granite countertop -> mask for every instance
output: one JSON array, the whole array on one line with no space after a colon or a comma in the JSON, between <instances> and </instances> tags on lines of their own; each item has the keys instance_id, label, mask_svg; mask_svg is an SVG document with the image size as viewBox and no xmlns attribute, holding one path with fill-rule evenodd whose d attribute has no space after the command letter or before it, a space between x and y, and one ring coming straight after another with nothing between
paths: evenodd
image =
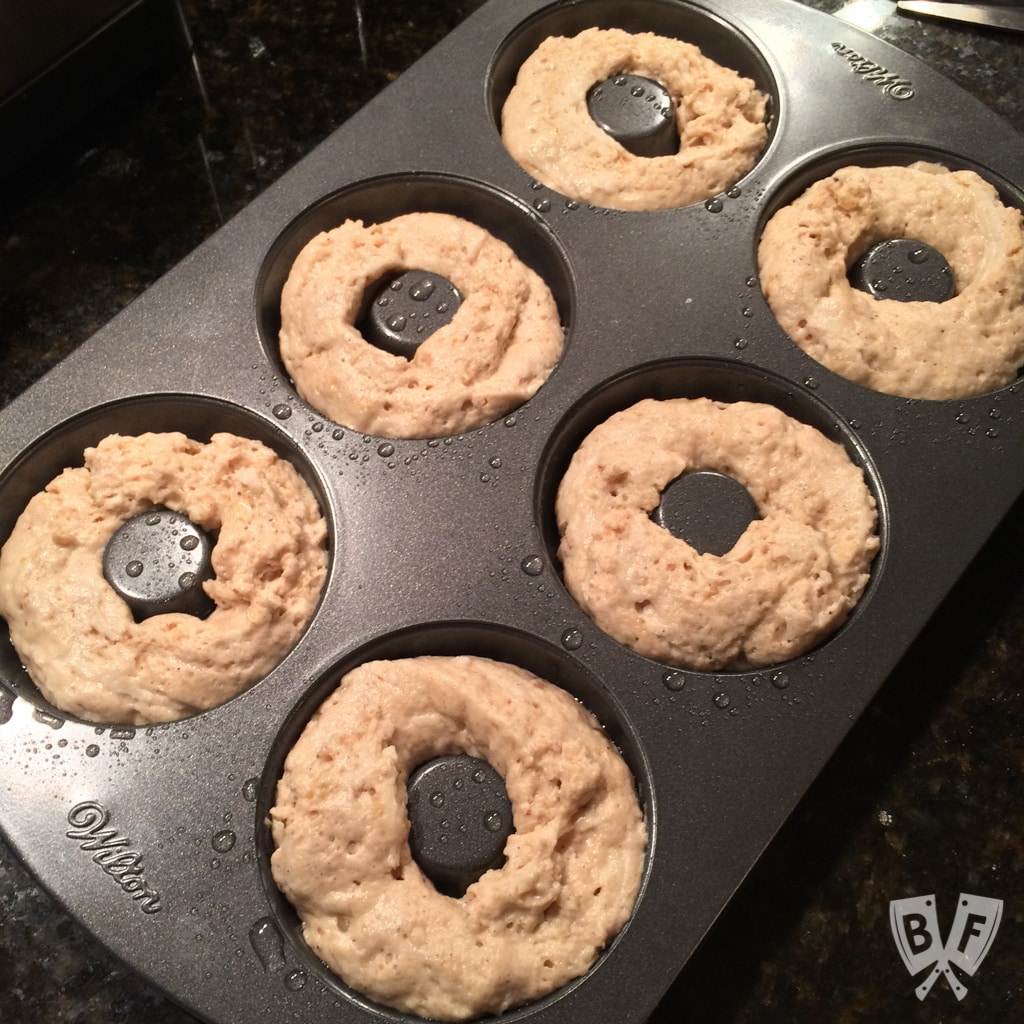
<instances>
[{"instance_id":1,"label":"granite countertop","mask_svg":"<svg viewBox=\"0 0 1024 1024\"><path fill-rule=\"evenodd\" d=\"M1024 815L1017 795L1024 772L1024 502L1019 500L811 788L682 974L654 1018L658 1023L690 1018L709 1024L768 1022L936 1021L994 1024L1024 1019ZM0 190L0 406L22 392L252 199L474 9L479 0L395 0L387 5L350 0L306 0L286 5L211 0L183 4L195 43L195 61L160 70L120 93L5 182ZM155 1024L183 1024L195 1020L118 963L45 894L0 839L0 1020L14 1024L145 1021ZM809 6L837 14L931 64L1024 131L1024 37L899 17L891 0L813 0ZM919 1002L889 934L889 900L934 893L944 935L960 892L1004 900L1003 922L990 952L962 1002L942 983ZM959 495L938 495L936 514Z\"/></svg>"}]
</instances>

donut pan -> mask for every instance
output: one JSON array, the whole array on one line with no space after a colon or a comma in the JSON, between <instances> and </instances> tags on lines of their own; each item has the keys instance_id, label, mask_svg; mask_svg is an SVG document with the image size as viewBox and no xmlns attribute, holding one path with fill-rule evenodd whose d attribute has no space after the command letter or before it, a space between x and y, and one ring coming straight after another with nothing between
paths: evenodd
<instances>
[{"instance_id":1,"label":"donut pan","mask_svg":"<svg viewBox=\"0 0 1024 1024\"><path fill-rule=\"evenodd\" d=\"M1017 385L964 401L913 401L873 392L836 376L802 353L777 325L759 290L754 249L764 218L812 180L845 163L901 163L923 158L977 170L1018 206L1024 181L1024 139L988 110L912 57L836 19L785 0L721 3L495 0L480 10L252 204L0 415L0 541L31 496L105 434L177 429L199 439L223 429L264 440L297 465L319 497L330 528L330 566L323 598L307 632L269 675L230 703L179 723L144 728L78 722L47 704L30 682L4 632L0 655L0 823L8 840L45 886L115 954L195 1014L208 1022L354 1022L405 1019L348 989L305 948L293 915L270 881L267 816L284 753L316 705L346 669L371 658L446 653L482 654L521 664L567 689L599 717L634 771L650 832L645 875L632 919L586 976L506 1017L547 1022L643 1021L895 663L1024 486L1024 395ZM674 670L623 648L595 627L561 583L553 509L555 488L576 444L597 421L643 396L766 400L844 444L877 495L881 544L870 584L851 620L807 656L761 671L706 673ZM441 210L474 220L509 242L552 287L568 334L564 357L536 396L498 421L458 436L406 441L362 434L325 419L297 397L276 353L279 295L291 258L312 234L349 216L376 221L414 210ZM727 192L681 210L626 214L575 202L534 183L503 149L496 125L519 63L545 35L572 33L595 24L679 36L754 79L770 97L770 141L753 170Z\"/></svg>"}]
</instances>

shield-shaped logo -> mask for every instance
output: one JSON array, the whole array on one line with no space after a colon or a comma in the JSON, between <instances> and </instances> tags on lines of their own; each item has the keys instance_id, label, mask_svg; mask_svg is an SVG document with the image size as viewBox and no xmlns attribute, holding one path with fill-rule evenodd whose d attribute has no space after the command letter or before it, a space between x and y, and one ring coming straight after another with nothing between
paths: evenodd
<instances>
[{"instance_id":1,"label":"shield-shaped logo","mask_svg":"<svg viewBox=\"0 0 1024 1024\"><path fill-rule=\"evenodd\" d=\"M915 989L918 999L923 1000L928 994L936 980L943 974L958 999L963 999L967 991L966 987L953 971L952 964L972 978L989 950L1000 924L1003 901L967 894L960 894L955 917L945 943L941 940L934 894L890 901L890 923L894 939L904 965L913 977L929 971Z\"/></svg>"}]
</instances>

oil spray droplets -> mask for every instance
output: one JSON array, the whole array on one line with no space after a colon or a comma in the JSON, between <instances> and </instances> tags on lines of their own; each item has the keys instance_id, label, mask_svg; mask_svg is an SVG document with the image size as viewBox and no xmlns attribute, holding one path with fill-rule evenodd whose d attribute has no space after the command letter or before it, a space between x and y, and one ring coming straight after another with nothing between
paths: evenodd
<instances>
[{"instance_id":1,"label":"oil spray droplets","mask_svg":"<svg viewBox=\"0 0 1024 1024\"><path fill-rule=\"evenodd\" d=\"M986 413L976 417L962 407L958 410L955 416L955 422L961 426L966 427L966 431L969 436L974 437L980 433L991 440L1000 437L1001 426L1000 422L1003 418L1002 410L994 404Z\"/></svg>"},{"instance_id":2,"label":"oil spray droplets","mask_svg":"<svg viewBox=\"0 0 1024 1024\"><path fill-rule=\"evenodd\" d=\"M580 630L575 628L568 628L561 634L561 642L564 648L569 651L575 651L580 649L583 644L583 636Z\"/></svg>"},{"instance_id":3,"label":"oil spray droplets","mask_svg":"<svg viewBox=\"0 0 1024 1024\"><path fill-rule=\"evenodd\" d=\"M521 569L523 573L530 577L538 577L543 573L544 567L544 562L540 555L530 555L523 559L520 564Z\"/></svg>"},{"instance_id":4,"label":"oil spray droplets","mask_svg":"<svg viewBox=\"0 0 1024 1024\"><path fill-rule=\"evenodd\" d=\"M1001 412L997 407L991 407L988 412L988 417L989 425L984 432L986 436L993 439L999 436L999 427L997 423L1001 418Z\"/></svg>"},{"instance_id":5,"label":"oil spray droplets","mask_svg":"<svg viewBox=\"0 0 1024 1024\"><path fill-rule=\"evenodd\" d=\"M539 196L533 200L532 206L538 213L545 214L549 213L554 209L554 205L551 199L546 196ZM564 200L561 209L561 213L565 215L581 208L581 204L579 200L568 198ZM537 191L544 187L540 183L534 182L531 186L532 190Z\"/></svg>"},{"instance_id":6,"label":"oil spray droplets","mask_svg":"<svg viewBox=\"0 0 1024 1024\"><path fill-rule=\"evenodd\" d=\"M4 687L0 685L0 724L4 724L11 719L13 712L13 703L16 696Z\"/></svg>"},{"instance_id":7,"label":"oil spray droplets","mask_svg":"<svg viewBox=\"0 0 1024 1024\"><path fill-rule=\"evenodd\" d=\"M502 460L500 456L492 456L488 461L488 469L482 471L479 475L480 482L486 484L497 485L499 478L497 471L501 469L502 465Z\"/></svg>"},{"instance_id":8,"label":"oil spray droplets","mask_svg":"<svg viewBox=\"0 0 1024 1024\"><path fill-rule=\"evenodd\" d=\"M235 846L237 839L236 834L230 830L221 830L214 835L211 840L211 846L215 851L223 854L231 851Z\"/></svg>"},{"instance_id":9,"label":"oil spray droplets","mask_svg":"<svg viewBox=\"0 0 1024 1024\"><path fill-rule=\"evenodd\" d=\"M293 969L286 974L284 978L285 987L291 991L297 992L304 988L308 980L306 972L300 969Z\"/></svg>"},{"instance_id":10,"label":"oil spray droplets","mask_svg":"<svg viewBox=\"0 0 1024 1024\"><path fill-rule=\"evenodd\" d=\"M662 681L665 687L671 692L680 692L685 689L687 681L685 674L679 671L673 670L669 670L664 673L662 677Z\"/></svg>"},{"instance_id":11,"label":"oil spray droplets","mask_svg":"<svg viewBox=\"0 0 1024 1024\"><path fill-rule=\"evenodd\" d=\"M653 696L654 706L671 706L693 718L702 727L708 727L723 719L735 718L763 703L764 695L759 692L760 687L770 681L776 689L783 690L789 688L789 676L781 670L772 673L709 675L703 672L676 668L665 668L658 677L665 696ZM786 704L800 704L799 698L792 698L787 694L782 698Z\"/></svg>"},{"instance_id":12,"label":"oil spray droplets","mask_svg":"<svg viewBox=\"0 0 1024 1024\"><path fill-rule=\"evenodd\" d=\"M726 190L724 194L711 197L705 201L704 207L709 213L716 214L723 212L725 208L727 198L734 200L739 198L742 194L742 188L734 185Z\"/></svg>"},{"instance_id":13,"label":"oil spray droplets","mask_svg":"<svg viewBox=\"0 0 1024 1024\"><path fill-rule=\"evenodd\" d=\"M742 303L740 311L742 317L746 319L752 319L755 315L753 306L747 304L752 300L750 295L743 294L740 301ZM760 281L757 275L752 274L747 277L745 281L745 286L748 291L753 291L757 288L757 294L760 295ZM734 341L734 346L737 350L742 351L746 349L748 344L747 339L741 337Z\"/></svg>"},{"instance_id":14,"label":"oil spray droplets","mask_svg":"<svg viewBox=\"0 0 1024 1024\"><path fill-rule=\"evenodd\" d=\"M275 971L285 967L284 939L276 923L270 917L264 917L255 922L249 930L249 941L264 971Z\"/></svg>"}]
</instances>

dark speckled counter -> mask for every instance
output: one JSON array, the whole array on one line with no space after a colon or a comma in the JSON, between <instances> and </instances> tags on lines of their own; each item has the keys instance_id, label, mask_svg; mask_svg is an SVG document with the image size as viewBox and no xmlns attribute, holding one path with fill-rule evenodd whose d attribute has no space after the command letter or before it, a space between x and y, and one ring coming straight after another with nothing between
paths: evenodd
<instances>
[{"instance_id":1,"label":"dark speckled counter","mask_svg":"<svg viewBox=\"0 0 1024 1024\"><path fill-rule=\"evenodd\" d=\"M660 1024L689 1018L707 1024L835 1024L894 1021L993 1024L1024 1020L1024 815L1018 797L1024 772L1024 502L1019 501L806 795L653 1018ZM195 40L195 66L184 64L141 80L0 186L0 405L25 389L170 268L480 4L474 0L372 4L354 0L303 0L285 5L212 0L184 5ZM181 1024L194 1020L112 959L38 887L0 840L0 1020L6 1024L107 1024L124 1021ZM810 5L845 18L931 64L1024 131L1024 37L899 17L891 0L816 0ZM1004 900L1003 921L987 958L960 1002L943 982L920 1002L896 951L889 929L889 900L934 893L943 932L961 892ZM935 515L960 495L936 495Z\"/></svg>"}]
</instances>

